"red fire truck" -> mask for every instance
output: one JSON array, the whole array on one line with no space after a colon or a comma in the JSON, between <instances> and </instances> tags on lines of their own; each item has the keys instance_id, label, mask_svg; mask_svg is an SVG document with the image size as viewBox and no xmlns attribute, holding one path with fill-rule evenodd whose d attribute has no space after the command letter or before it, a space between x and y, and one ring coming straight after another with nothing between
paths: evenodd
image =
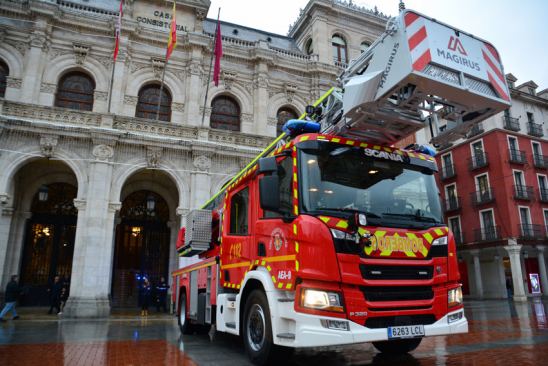
<instances>
[{"instance_id":1,"label":"red fire truck","mask_svg":"<svg viewBox=\"0 0 548 366\"><path fill-rule=\"evenodd\" d=\"M430 148L417 146L401 149L393 147L399 140L426 127L432 131L434 144L451 141L466 133L474 124L510 106L507 89L497 51L488 43L413 11L405 10L387 25L387 31L340 76L343 89L331 89L298 120L289 121L281 135L228 184L201 208L190 212L179 251L180 256L199 256L199 262L173 272L173 296L181 331L188 334L195 325L208 325L213 330L242 336L247 353L254 363L263 364L285 349L371 342L381 352L403 353L415 350L423 337L467 332L468 326L463 309L454 237L444 223L435 178L437 168Z\"/></svg>"}]
</instances>

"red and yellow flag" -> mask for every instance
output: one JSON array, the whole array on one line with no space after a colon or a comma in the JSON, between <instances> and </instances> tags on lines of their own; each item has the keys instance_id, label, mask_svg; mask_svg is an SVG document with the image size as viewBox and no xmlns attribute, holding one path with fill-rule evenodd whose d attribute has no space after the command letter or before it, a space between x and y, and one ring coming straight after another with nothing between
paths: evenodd
<instances>
[{"instance_id":1,"label":"red and yellow flag","mask_svg":"<svg viewBox=\"0 0 548 366\"><path fill-rule=\"evenodd\" d=\"M213 77L215 86L218 86L219 82L220 71L220 65L222 56L223 54L222 43L221 26L218 18L215 39L215 46L214 53L215 57L214 70Z\"/></svg>"},{"instance_id":2,"label":"red and yellow flag","mask_svg":"<svg viewBox=\"0 0 548 366\"><path fill-rule=\"evenodd\" d=\"M177 41L176 28L176 1L174 0L173 3L172 19L170 29L167 47L166 58L166 62L167 62L171 54L175 48L176 46Z\"/></svg>"},{"instance_id":3,"label":"red and yellow flag","mask_svg":"<svg viewBox=\"0 0 548 366\"><path fill-rule=\"evenodd\" d=\"M123 14L123 0L120 0L120 4L119 13L115 29L115 47L113 55L113 59L115 63L119 52L119 45L121 29L121 22Z\"/></svg>"}]
</instances>

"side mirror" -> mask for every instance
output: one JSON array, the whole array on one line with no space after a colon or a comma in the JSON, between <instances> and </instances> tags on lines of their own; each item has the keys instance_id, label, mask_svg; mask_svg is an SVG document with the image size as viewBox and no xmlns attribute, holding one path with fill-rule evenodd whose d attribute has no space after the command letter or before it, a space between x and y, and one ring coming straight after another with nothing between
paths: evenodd
<instances>
[{"instance_id":1,"label":"side mirror","mask_svg":"<svg viewBox=\"0 0 548 366\"><path fill-rule=\"evenodd\" d=\"M259 163L258 173L261 174L270 173L274 173L278 171L278 168L275 157L265 157L260 159L259 159L258 163Z\"/></svg>"},{"instance_id":2,"label":"side mirror","mask_svg":"<svg viewBox=\"0 0 548 366\"><path fill-rule=\"evenodd\" d=\"M279 178L277 174L273 175L261 177L259 181L259 185L260 205L263 210L267 210L271 211L278 212L280 208L279 183Z\"/></svg>"}]
</instances>

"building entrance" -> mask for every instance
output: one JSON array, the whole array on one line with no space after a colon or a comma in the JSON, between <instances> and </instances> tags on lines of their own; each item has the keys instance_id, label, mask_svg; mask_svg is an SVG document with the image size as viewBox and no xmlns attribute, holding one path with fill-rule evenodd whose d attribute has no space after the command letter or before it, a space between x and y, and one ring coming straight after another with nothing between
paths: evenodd
<instances>
[{"instance_id":1,"label":"building entrance","mask_svg":"<svg viewBox=\"0 0 548 366\"><path fill-rule=\"evenodd\" d=\"M169 218L169 212L167 203L161 196L149 191L138 191L129 195L123 202L120 212L121 223L117 225L113 276L112 283L112 307L137 307L141 302L139 287L145 277L149 280L154 287L159 282L161 275L168 279L168 271L170 232L167 222ZM152 305L155 295L154 290L151 299Z\"/></svg>"},{"instance_id":2,"label":"building entrance","mask_svg":"<svg viewBox=\"0 0 548 366\"><path fill-rule=\"evenodd\" d=\"M63 281L70 283L76 229L77 213L73 201L77 193L76 187L65 183L55 183L47 185L43 185L35 195L31 207L32 217L27 221L23 257L20 276L24 294L21 298L21 304L31 306L45 306L49 304L49 296L48 289L55 276L60 276Z\"/></svg>"}]
</instances>

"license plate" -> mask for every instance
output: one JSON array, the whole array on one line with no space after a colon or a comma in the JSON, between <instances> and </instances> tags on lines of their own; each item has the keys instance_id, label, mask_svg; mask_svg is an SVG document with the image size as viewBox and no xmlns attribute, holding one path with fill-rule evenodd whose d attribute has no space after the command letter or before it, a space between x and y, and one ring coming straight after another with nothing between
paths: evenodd
<instances>
[{"instance_id":1,"label":"license plate","mask_svg":"<svg viewBox=\"0 0 548 366\"><path fill-rule=\"evenodd\" d=\"M388 327L388 339L403 338L421 337L425 335L424 329L424 325L410 325L408 326L400 326Z\"/></svg>"}]
</instances>

